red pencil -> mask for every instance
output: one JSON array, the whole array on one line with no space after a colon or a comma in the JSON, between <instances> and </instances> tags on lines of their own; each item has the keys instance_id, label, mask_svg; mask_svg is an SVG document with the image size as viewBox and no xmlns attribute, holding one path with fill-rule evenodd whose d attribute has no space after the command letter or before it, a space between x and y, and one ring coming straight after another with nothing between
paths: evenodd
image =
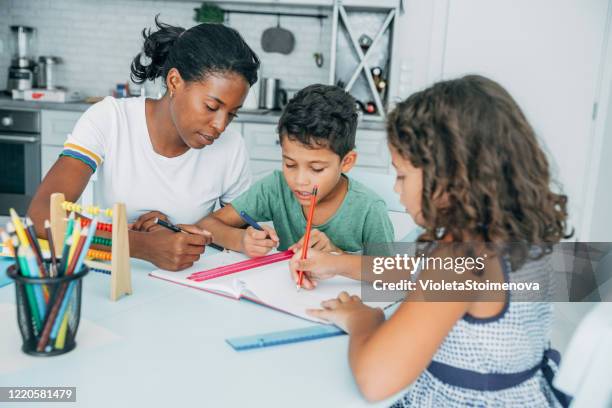
<instances>
[{"instance_id":1,"label":"red pencil","mask_svg":"<svg viewBox=\"0 0 612 408\"><path fill-rule=\"evenodd\" d=\"M312 192L309 213L308 217L304 241L302 248L302 252L301 259L303 260L307 258L307 254L309 241L312 225L313 216L316 203L316 196L318 191L318 187L319 186L315 185ZM303 271L298 271L299 276L298 280L297 289L298 290L302 287L303 275Z\"/></svg>"},{"instance_id":2,"label":"red pencil","mask_svg":"<svg viewBox=\"0 0 612 408\"><path fill-rule=\"evenodd\" d=\"M66 275L71 275L75 272L74 270L76 266L77 262L86 240L89 232L89 227L86 227L81 230L81 234L78 241L72 258L66 270Z\"/></svg>"}]
</instances>

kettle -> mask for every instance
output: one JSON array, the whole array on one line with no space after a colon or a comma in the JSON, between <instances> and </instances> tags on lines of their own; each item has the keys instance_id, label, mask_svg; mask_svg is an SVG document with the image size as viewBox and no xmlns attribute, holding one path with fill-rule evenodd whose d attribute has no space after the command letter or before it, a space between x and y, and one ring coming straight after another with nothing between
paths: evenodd
<instances>
[{"instance_id":1,"label":"kettle","mask_svg":"<svg viewBox=\"0 0 612 408\"><path fill-rule=\"evenodd\" d=\"M287 102L287 94L286 90L280 88L280 79L276 78L262 78L259 96L259 109L279 110L285 106Z\"/></svg>"}]
</instances>

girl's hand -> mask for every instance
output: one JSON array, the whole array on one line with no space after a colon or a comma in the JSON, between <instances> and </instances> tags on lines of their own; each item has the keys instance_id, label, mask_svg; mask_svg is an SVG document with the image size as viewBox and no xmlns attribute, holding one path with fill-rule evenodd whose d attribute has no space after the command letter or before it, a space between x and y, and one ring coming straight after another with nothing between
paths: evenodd
<instances>
[{"instance_id":1,"label":"girl's hand","mask_svg":"<svg viewBox=\"0 0 612 408\"><path fill-rule=\"evenodd\" d=\"M314 249L309 249L306 259L301 260L301 251L296 252L290 261L290 269L292 278L297 284L299 281L299 275L298 271L302 271L304 275L302 282L302 287L306 289L314 289L317 284L317 280L329 279L337 274L337 265L338 260L336 255Z\"/></svg>"},{"instance_id":2,"label":"girl's hand","mask_svg":"<svg viewBox=\"0 0 612 408\"><path fill-rule=\"evenodd\" d=\"M308 246L309 249L313 248L325 252L336 252L341 253L342 251L336 247L326 234L316 229L313 229L312 228ZM296 253L301 251L303 245L304 239L304 235L299 241L292 245L289 249Z\"/></svg>"},{"instance_id":3,"label":"girl's hand","mask_svg":"<svg viewBox=\"0 0 612 408\"><path fill-rule=\"evenodd\" d=\"M306 314L330 322L334 324L349 334L354 334L359 331L370 332L384 322L385 318L382 309L369 307L363 304L359 296L355 295L350 296L349 293L342 291L336 299L332 299L322 302L323 309L308 309Z\"/></svg>"},{"instance_id":4,"label":"girl's hand","mask_svg":"<svg viewBox=\"0 0 612 408\"><path fill-rule=\"evenodd\" d=\"M279 242L279 238L274 229L266 225L261 226L265 231L261 231L249 226L243 233L241 245L242 245L242 252L251 257L259 257L264 255L274 248L278 246Z\"/></svg>"}]
</instances>

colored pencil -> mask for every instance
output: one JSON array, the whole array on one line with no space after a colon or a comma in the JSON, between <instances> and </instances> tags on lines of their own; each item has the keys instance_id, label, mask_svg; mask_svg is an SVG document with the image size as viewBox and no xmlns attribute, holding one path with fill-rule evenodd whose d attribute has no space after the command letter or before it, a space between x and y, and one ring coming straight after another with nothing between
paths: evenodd
<instances>
[{"instance_id":1,"label":"colored pencil","mask_svg":"<svg viewBox=\"0 0 612 408\"><path fill-rule=\"evenodd\" d=\"M59 267L58 276L64 275L69 260L68 258L68 254L71 246L68 242L72 235L72 231L74 227L75 216L74 212L71 212L68 218L67 226L66 228L65 235L63 238L64 246L62 252L62 256Z\"/></svg>"},{"instance_id":2,"label":"colored pencil","mask_svg":"<svg viewBox=\"0 0 612 408\"><path fill-rule=\"evenodd\" d=\"M66 274L71 276L76 269L77 274L84 258L81 253L87 253L93 237L95 233L95 229L91 229L88 227L84 227L77 249L73 255L75 262L71 261ZM63 325L63 322L67 317L66 310L69 304L70 298L76 282L72 281L69 285L63 296L57 318L55 320L50 335L51 341L54 341L58 336L61 327L68 327ZM91 231L91 238L89 235L89 231Z\"/></svg>"},{"instance_id":3,"label":"colored pencil","mask_svg":"<svg viewBox=\"0 0 612 408\"><path fill-rule=\"evenodd\" d=\"M50 276L54 278L58 276L58 263L55 251L54 241L51 229L49 220L45 220L44 226L45 228L48 243L51 257L51 261Z\"/></svg>"},{"instance_id":4,"label":"colored pencil","mask_svg":"<svg viewBox=\"0 0 612 408\"><path fill-rule=\"evenodd\" d=\"M302 252L301 259L303 260L307 258L307 254L309 241L316 202L316 198L318 191L318 186L315 185L312 191L311 196L310 207L307 222L305 236L302 248ZM299 291L302 286L304 272L300 270L298 272L299 278L298 276L297 290Z\"/></svg>"},{"instance_id":5,"label":"colored pencil","mask_svg":"<svg viewBox=\"0 0 612 408\"><path fill-rule=\"evenodd\" d=\"M75 252L79 242L79 238L81 235L81 227L79 223L75 223L74 228L72 234L72 239L73 239L71 248L70 249L68 257L68 262L67 266L69 266L72 261Z\"/></svg>"},{"instance_id":6,"label":"colored pencil","mask_svg":"<svg viewBox=\"0 0 612 408\"><path fill-rule=\"evenodd\" d=\"M26 285L32 286L36 297L37 303L39 310L39 314L42 318L45 314L46 307L46 303L48 299L49 294L43 289L43 285L35 284L31 285L26 283ZM27 247L23 249L24 260L26 264L26 269L29 273L29 277L36 278L38 277L36 260L31 247Z\"/></svg>"},{"instance_id":7,"label":"colored pencil","mask_svg":"<svg viewBox=\"0 0 612 408\"><path fill-rule=\"evenodd\" d=\"M41 317L39 313L39 307L37 303L37 298L36 294L34 290L34 285L25 284L26 295L34 325L33 326L35 334L37 336L42 327ZM23 253L25 249L22 247L18 247L17 252L17 261L19 265L20 271L22 276L29 277L30 275L29 273L26 259Z\"/></svg>"},{"instance_id":8,"label":"colored pencil","mask_svg":"<svg viewBox=\"0 0 612 408\"><path fill-rule=\"evenodd\" d=\"M13 224L17 235L20 241L20 245L25 247L29 246L28 239L23 225L19 216L15 210L12 208L9 210L11 218Z\"/></svg>"},{"instance_id":9,"label":"colored pencil","mask_svg":"<svg viewBox=\"0 0 612 408\"><path fill-rule=\"evenodd\" d=\"M25 217L25 224L26 232L30 240L30 244L34 250L36 256L40 261L43 265L43 258L42 251L40 247L34 225L30 217Z\"/></svg>"}]
</instances>

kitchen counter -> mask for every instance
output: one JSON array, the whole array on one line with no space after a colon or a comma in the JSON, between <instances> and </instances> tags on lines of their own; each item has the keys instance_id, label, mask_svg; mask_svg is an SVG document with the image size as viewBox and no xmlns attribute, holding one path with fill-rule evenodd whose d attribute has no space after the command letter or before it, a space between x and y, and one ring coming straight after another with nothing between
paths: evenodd
<instances>
[{"instance_id":1,"label":"kitchen counter","mask_svg":"<svg viewBox=\"0 0 612 408\"><path fill-rule=\"evenodd\" d=\"M65 111L84 112L93 104L82 102L71 102L63 103L14 100L5 95L0 95L0 109L14 109L37 110L54 110ZM269 124L276 124L280 116L280 112L266 111L252 111L242 110L234 121L239 122L262 123ZM378 130L384 130L384 122L378 121L362 120L359 125L359 129Z\"/></svg>"},{"instance_id":2,"label":"kitchen counter","mask_svg":"<svg viewBox=\"0 0 612 408\"><path fill-rule=\"evenodd\" d=\"M70 102L66 103L48 102L29 101L19 100L13 100L10 96L4 95L0 95L0 109L14 109L37 110L55 110L72 111L83 112L89 108L92 105L84 102Z\"/></svg>"}]
</instances>

